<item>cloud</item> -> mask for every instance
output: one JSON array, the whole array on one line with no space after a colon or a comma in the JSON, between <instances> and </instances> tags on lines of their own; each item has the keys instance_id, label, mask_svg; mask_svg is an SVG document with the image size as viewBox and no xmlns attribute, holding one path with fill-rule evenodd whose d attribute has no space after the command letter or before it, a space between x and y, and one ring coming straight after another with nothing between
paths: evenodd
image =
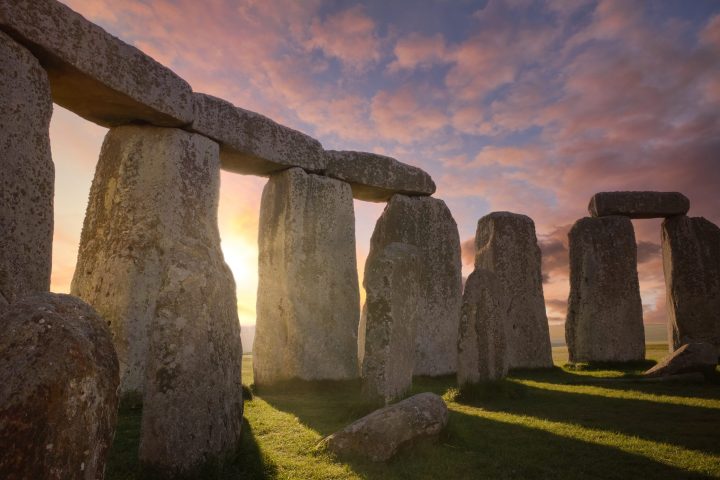
<instances>
[{"instance_id":1,"label":"cloud","mask_svg":"<svg viewBox=\"0 0 720 480\"><path fill-rule=\"evenodd\" d=\"M387 66L390 72L396 72L402 70L411 70L417 68L428 68L439 63L445 63L449 61L447 49L444 37L441 33L428 36L416 33L412 33L404 37L399 39L394 48L395 60Z\"/></svg>"}]
</instances>

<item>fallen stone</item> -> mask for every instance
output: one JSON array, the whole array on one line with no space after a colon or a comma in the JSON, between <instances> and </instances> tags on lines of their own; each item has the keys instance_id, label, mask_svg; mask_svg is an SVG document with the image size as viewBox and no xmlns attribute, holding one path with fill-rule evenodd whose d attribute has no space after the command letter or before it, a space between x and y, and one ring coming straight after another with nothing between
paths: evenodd
<instances>
[{"instance_id":1,"label":"fallen stone","mask_svg":"<svg viewBox=\"0 0 720 480\"><path fill-rule=\"evenodd\" d=\"M32 51L47 71L52 89L53 101L92 122L108 127L142 121L161 126L180 126L190 124L193 114L191 89L187 82L136 48L128 45L56 0L0 0L0 28Z\"/></svg>"},{"instance_id":2,"label":"fallen stone","mask_svg":"<svg viewBox=\"0 0 720 480\"><path fill-rule=\"evenodd\" d=\"M259 234L259 263L256 331L253 349L254 382L257 386L295 378L307 380L358 378L357 331L360 314L356 257L353 201L350 186L342 181L306 173L297 167L271 176L263 191L260 211Z\"/></svg>"},{"instance_id":3,"label":"fallen stone","mask_svg":"<svg viewBox=\"0 0 720 480\"><path fill-rule=\"evenodd\" d=\"M415 246L397 243L391 243L378 254L373 256L371 262L367 264L363 281L367 296L358 331L358 350L364 396L371 401L380 400L387 404L401 397L411 389L413 374L416 331L415 320L417 307L420 302L420 288L421 266L419 262L420 252Z\"/></svg>"},{"instance_id":4,"label":"fallen stone","mask_svg":"<svg viewBox=\"0 0 720 480\"><path fill-rule=\"evenodd\" d=\"M111 129L105 138L90 195L72 290L102 312L109 323L120 359L123 391L143 390L143 413L139 454L142 463L172 475L188 471L205 460L234 450L239 442L242 414L241 381L241 345L234 283L231 272L224 262L217 225L220 168L218 144L202 136L177 129L146 126L125 126Z\"/></svg>"},{"instance_id":5,"label":"fallen stone","mask_svg":"<svg viewBox=\"0 0 720 480\"><path fill-rule=\"evenodd\" d=\"M720 228L703 217L676 216L665 220L662 225L662 239L663 263L666 286L669 342L675 349L686 343L705 342L714 345L720 354Z\"/></svg>"},{"instance_id":6,"label":"fallen stone","mask_svg":"<svg viewBox=\"0 0 720 480\"><path fill-rule=\"evenodd\" d=\"M0 337L0 450L0 479L77 479L94 480L103 478L107 455L114 437L117 415L118 362L107 326L102 318L88 305L73 296L47 293L35 293L16 301L0 317L3 333Z\"/></svg>"},{"instance_id":7,"label":"fallen stone","mask_svg":"<svg viewBox=\"0 0 720 480\"><path fill-rule=\"evenodd\" d=\"M0 173L0 304L7 304L28 293L48 291L50 286L53 222L54 169L51 155L49 137L49 124L52 113L52 102L47 75L33 55L6 35L0 32L0 57L2 61L0 72Z\"/></svg>"},{"instance_id":8,"label":"fallen stone","mask_svg":"<svg viewBox=\"0 0 720 480\"><path fill-rule=\"evenodd\" d=\"M642 307L637 270L637 248L632 222L628 217L618 216L595 218L587 217L576 221L569 233L570 277L570 290L565 330L570 362L625 362L643 360L645 356L645 342Z\"/></svg>"},{"instance_id":9,"label":"fallen stone","mask_svg":"<svg viewBox=\"0 0 720 480\"><path fill-rule=\"evenodd\" d=\"M415 395L395 404L377 410L324 439L321 444L337 455L363 457L375 462L387 461L401 450L420 440L436 438L447 424L449 415L447 407L441 397L435 394L427 392Z\"/></svg>"},{"instance_id":10,"label":"fallen stone","mask_svg":"<svg viewBox=\"0 0 720 480\"><path fill-rule=\"evenodd\" d=\"M591 198L588 208L591 217L599 217L619 215L637 219L660 218L686 214L690 206L688 198L682 194L677 192L629 191L624 192L603 192L597 193Z\"/></svg>"},{"instance_id":11,"label":"fallen stone","mask_svg":"<svg viewBox=\"0 0 720 480\"><path fill-rule=\"evenodd\" d=\"M420 295L416 320L415 363L414 375L430 375L434 376L455 373L457 365L457 339L462 299L462 284L459 235L457 226L448 208L442 200L429 197L410 197L402 195L394 195L377 221L371 240L370 250L366 265L372 264L372 257L378 254L390 243L404 243L419 247L421 268Z\"/></svg>"},{"instance_id":12,"label":"fallen stone","mask_svg":"<svg viewBox=\"0 0 720 480\"><path fill-rule=\"evenodd\" d=\"M194 93L194 118L192 129L219 142L221 162L223 169L244 174L266 175L292 167L299 167L312 172L322 171L325 167L325 155L320 143L307 135L279 124L259 114L236 107L229 102L206 94Z\"/></svg>"},{"instance_id":13,"label":"fallen stone","mask_svg":"<svg viewBox=\"0 0 720 480\"><path fill-rule=\"evenodd\" d=\"M508 363L505 331L509 306L507 295L493 272L483 269L476 269L467 278L464 289L462 312L459 330L457 380L460 386L504 378L508 372Z\"/></svg>"},{"instance_id":14,"label":"fallen stone","mask_svg":"<svg viewBox=\"0 0 720 480\"><path fill-rule=\"evenodd\" d=\"M700 342L693 342L695 343L684 344L656 365L643 374L647 377L664 377L674 375L697 373L701 373L707 377L713 376L718 362L718 355L716 346L708 343Z\"/></svg>"},{"instance_id":15,"label":"fallen stone","mask_svg":"<svg viewBox=\"0 0 720 480\"><path fill-rule=\"evenodd\" d=\"M425 196L432 195L436 190L436 186L429 174L418 168L405 164L387 156L364 152L346 151L327 151L327 165L325 171L325 175L351 183L354 198L374 202L386 202L395 194Z\"/></svg>"},{"instance_id":16,"label":"fallen stone","mask_svg":"<svg viewBox=\"0 0 720 480\"><path fill-rule=\"evenodd\" d=\"M478 223L475 242L476 249L475 268L483 268L494 272L500 283L508 294L510 304L506 329L507 351L509 368L548 368L553 366L548 323L545 308L541 274L541 254L536 237L534 223L528 216L507 212L493 212L481 218Z\"/></svg>"}]
</instances>

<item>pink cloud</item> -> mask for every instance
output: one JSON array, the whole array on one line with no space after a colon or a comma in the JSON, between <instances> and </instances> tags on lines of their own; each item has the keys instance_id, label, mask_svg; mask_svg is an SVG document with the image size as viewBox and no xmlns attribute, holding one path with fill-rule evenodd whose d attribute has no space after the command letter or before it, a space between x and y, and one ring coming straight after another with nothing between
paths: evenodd
<instances>
[{"instance_id":1,"label":"pink cloud","mask_svg":"<svg viewBox=\"0 0 720 480\"><path fill-rule=\"evenodd\" d=\"M416 33L412 33L405 37L399 39L394 48L395 59L388 67L389 71L393 72L406 69L425 68L441 63L449 61L447 57L447 48L443 35L438 34L427 36Z\"/></svg>"}]
</instances>

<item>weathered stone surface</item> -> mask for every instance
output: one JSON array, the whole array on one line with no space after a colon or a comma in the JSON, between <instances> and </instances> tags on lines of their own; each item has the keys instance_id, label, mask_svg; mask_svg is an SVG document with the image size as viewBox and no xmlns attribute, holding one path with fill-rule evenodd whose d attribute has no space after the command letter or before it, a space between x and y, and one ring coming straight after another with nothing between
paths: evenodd
<instances>
[{"instance_id":1,"label":"weathered stone surface","mask_svg":"<svg viewBox=\"0 0 720 480\"><path fill-rule=\"evenodd\" d=\"M483 268L494 272L500 283L508 294L510 304L506 332L509 368L544 368L553 366L549 333L549 329L545 309L541 273L541 253L538 245L533 221L528 216L507 212L493 212L481 218L478 223L475 242L476 249L475 268Z\"/></svg>"},{"instance_id":2,"label":"weathered stone surface","mask_svg":"<svg viewBox=\"0 0 720 480\"><path fill-rule=\"evenodd\" d=\"M642 307L637 270L637 248L632 221L626 216L609 216L597 218L587 217L576 221L569 233L570 277L570 289L565 330L570 362L621 362L643 360L645 355L645 342Z\"/></svg>"},{"instance_id":3,"label":"weathered stone surface","mask_svg":"<svg viewBox=\"0 0 720 480\"><path fill-rule=\"evenodd\" d=\"M0 304L8 304L24 294L49 290L50 282L53 223L54 166L51 157L49 138L49 124L52 113L52 103L47 76L33 55L0 31L0 57L2 64L0 71Z\"/></svg>"},{"instance_id":4,"label":"weathered stone surface","mask_svg":"<svg viewBox=\"0 0 720 480\"><path fill-rule=\"evenodd\" d=\"M506 328L509 305L507 294L493 272L483 269L476 269L468 277L465 283L462 311L459 330L457 380L459 385L473 384L483 381L496 380L506 377L508 370L508 364L505 327Z\"/></svg>"},{"instance_id":5,"label":"weathered stone surface","mask_svg":"<svg viewBox=\"0 0 720 480\"><path fill-rule=\"evenodd\" d=\"M254 382L261 385L292 378L309 380L357 378L357 330L359 318L359 299L354 228L355 224L351 190L347 183L307 173L295 167L272 176L263 190L259 227L259 273L256 332L253 349Z\"/></svg>"},{"instance_id":6,"label":"weathered stone surface","mask_svg":"<svg viewBox=\"0 0 720 480\"><path fill-rule=\"evenodd\" d=\"M193 118L191 88L185 81L136 48L126 44L56 0L0 0L0 28L30 49L48 72L55 102L89 120L104 126L113 126L142 121L161 126L179 126L189 124Z\"/></svg>"},{"instance_id":7,"label":"weathered stone surface","mask_svg":"<svg viewBox=\"0 0 720 480\"><path fill-rule=\"evenodd\" d=\"M47 293L36 293L25 297L12 304L0 318L3 330L0 343L0 479L103 479L106 457L114 436L117 414L118 362L106 324L90 306L72 296Z\"/></svg>"},{"instance_id":8,"label":"weathered stone surface","mask_svg":"<svg viewBox=\"0 0 720 480\"><path fill-rule=\"evenodd\" d=\"M688 198L681 193L675 192L631 191L623 191L619 192L603 192L597 193L591 198L588 208L591 217L600 217L616 215L620 215L638 219L659 218L686 214L690 206Z\"/></svg>"},{"instance_id":9,"label":"weathered stone surface","mask_svg":"<svg viewBox=\"0 0 720 480\"><path fill-rule=\"evenodd\" d=\"M219 142L222 168L227 170L245 174L265 175L291 167L300 167L307 171L322 171L325 167L326 159L320 142L300 132L279 124L260 114L239 108L224 100L206 94L194 93L194 118L192 129Z\"/></svg>"},{"instance_id":10,"label":"weathered stone surface","mask_svg":"<svg viewBox=\"0 0 720 480\"><path fill-rule=\"evenodd\" d=\"M459 235L457 226L448 208L442 200L429 197L410 197L402 195L394 195L378 220L372 235L370 251L366 265L372 264L372 257L378 254L388 245L395 242L413 245L419 248L421 253L420 260L422 271L420 285L420 298L416 319L415 364L414 375L442 375L456 372L457 361L457 339L462 297L462 284Z\"/></svg>"},{"instance_id":11,"label":"weathered stone surface","mask_svg":"<svg viewBox=\"0 0 720 480\"><path fill-rule=\"evenodd\" d=\"M683 344L702 341L715 345L720 354L720 228L702 217L679 216L666 219L662 225L662 245L668 316L668 334L671 350Z\"/></svg>"},{"instance_id":12,"label":"weathered stone surface","mask_svg":"<svg viewBox=\"0 0 720 480\"><path fill-rule=\"evenodd\" d=\"M322 443L331 451L339 455L364 457L376 462L386 461L395 455L400 450L420 440L435 438L447 424L449 415L447 407L441 397L435 394L427 392L415 395L402 401L375 411L324 439Z\"/></svg>"},{"instance_id":13,"label":"weathered stone surface","mask_svg":"<svg viewBox=\"0 0 720 480\"><path fill-rule=\"evenodd\" d=\"M188 470L208 458L234 449L239 439L242 414L240 374L242 352L233 277L223 258L217 224L217 212L219 193L219 149L216 143L202 136L176 129L145 126L127 126L110 129L105 139L91 190L72 290L102 311L110 325L120 357L124 390L144 390L140 456L142 462L172 474Z\"/></svg>"},{"instance_id":14,"label":"weathered stone surface","mask_svg":"<svg viewBox=\"0 0 720 480\"><path fill-rule=\"evenodd\" d=\"M645 372L644 376L651 377L661 377L673 375L692 373L701 373L707 376L712 376L718 363L718 354L716 346L703 342L695 342L684 344L652 368Z\"/></svg>"},{"instance_id":15,"label":"weathered stone surface","mask_svg":"<svg viewBox=\"0 0 720 480\"><path fill-rule=\"evenodd\" d=\"M432 195L436 190L436 186L429 174L419 168L405 164L387 156L365 152L345 151L326 151L327 163L325 175L345 181L351 184L354 197L361 200L376 202L387 202L394 194L413 195Z\"/></svg>"},{"instance_id":16,"label":"weathered stone surface","mask_svg":"<svg viewBox=\"0 0 720 480\"><path fill-rule=\"evenodd\" d=\"M363 284L367 294L358 331L358 353L363 381L363 394L370 400L382 400L387 404L403 396L412 386L416 332L415 323L417 309L420 301L420 279L422 273L419 248L406 244L391 243L378 254L373 256L366 266Z\"/></svg>"}]
</instances>

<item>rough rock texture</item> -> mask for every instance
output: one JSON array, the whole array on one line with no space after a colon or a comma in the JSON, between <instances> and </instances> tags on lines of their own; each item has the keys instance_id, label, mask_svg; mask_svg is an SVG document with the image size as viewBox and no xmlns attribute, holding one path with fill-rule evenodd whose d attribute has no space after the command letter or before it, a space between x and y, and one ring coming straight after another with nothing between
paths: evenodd
<instances>
[{"instance_id":1,"label":"rough rock texture","mask_svg":"<svg viewBox=\"0 0 720 480\"><path fill-rule=\"evenodd\" d=\"M690 208L689 199L680 193L676 192L630 191L622 192L603 192L597 193L591 198L588 208L591 217L601 217L615 215L620 215L638 219L659 218L686 214Z\"/></svg>"},{"instance_id":2,"label":"rough rock texture","mask_svg":"<svg viewBox=\"0 0 720 480\"><path fill-rule=\"evenodd\" d=\"M597 218L587 217L576 221L569 233L570 277L570 289L565 330L570 362L591 362L595 361L618 362L644 360L645 342L642 307L637 270L637 248L632 221L626 216L609 216Z\"/></svg>"},{"instance_id":3,"label":"rough rock texture","mask_svg":"<svg viewBox=\"0 0 720 480\"><path fill-rule=\"evenodd\" d=\"M36 293L22 298L5 311L0 320L3 330L0 340L0 477L6 480L43 479L77 479L96 480L104 477L106 455L113 441L117 416L118 362L107 326L103 320L90 306L72 296L47 293Z\"/></svg>"},{"instance_id":4,"label":"rough rock texture","mask_svg":"<svg viewBox=\"0 0 720 480\"><path fill-rule=\"evenodd\" d=\"M52 103L47 76L39 64L36 58L6 35L0 32L0 56L2 63L0 70L0 305L11 303L18 297L30 292L48 291L50 285L53 221L54 166L51 157L49 138L49 124L52 113Z\"/></svg>"},{"instance_id":5,"label":"rough rock texture","mask_svg":"<svg viewBox=\"0 0 720 480\"><path fill-rule=\"evenodd\" d=\"M366 266L363 282L367 295L358 331L358 353L363 381L363 394L370 400L380 399L387 404L396 399L401 397L411 388L414 368L414 358L416 331L415 320L420 297L420 280L422 272L419 249L413 246L399 243L391 243L378 254L373 256L371 260Z\"/></svg>"},{"instance_id":6,"label":"rough rock texture","mask_svg":"<svg viewBox=\"0 0 720 480\"><path fill-rule=\"evenodd\" d=\"M209 457L234 449L239 438L242 414L240 374L242 352L233 278L223 259L217 225L217 212L219 192L219 149L216 143L202 136L176 129L145 126L129 126L110 129L105 139L91 190L72 290L102 312L109 323L119 355L124 391L144 389L140 460L170 474L188 470Z\"/></svg>"},{"instance_id":7,"label":"rough rock texture","mask_svg":"<svg viewBox=\"0 0 720 480\"><path fill-rule=\"evenodd\" d=\"M259 227L259 273L256 332L253 349L254 382L260 385L293 378L309 380L357 378L358 374L357 355L357 330L359 319L359 289L357 277L354 210L350 186L344 182L307 173L295 167L272 176L265 187L262 196Z\"/></svg>"},{"instance_id":8,"label":"rough rock texture","mask_svg":"<svg viewBox=\"0 0 720 480\"><path fill-rule=\"evenodd\" d=\"M720 228L704 218L679 216L666 219L662 225L663 264L665 277L668 318L668 334L671 350L683 344L700 341L712 344L720 351Z\"/></svg>"},{"instance_id":9,"label":"rough rock texture","mask_svg":"<svg viewBox=\"0 0 720 480\"><path fill-rule=\"evenodd\" d=\"M264 116L235 106L224 100L206 94L194 93L194 118L192 129L219 142L222 167L227 170L245 174L265 175L291 167L300 167L307 171L322 171L326 162L324 152L320 143L307 135L279 124Z\"/></svg>"},{"instance_id":10,"label":"rough rock texture","mask_svg":"<svg viewBox=\"0 0 720 480\"><path fill-rule=\"evenodd\" d=\"M391 458L401 449L423 439L431 439L439 434L447 424L449 415L447 407L441 397L435 394L427 392L415 395L395 404L377 410L324 439L322 443L331 451L339 455L356 456L364 457L376 462L385 461Z\"/></svg>"},{"instance_id":11,"label":"rough rock texture","mask_svg":"<svg viewBox=\"0 0 720 480\"><path fill-rule=\"evenodd\" d=\"M192 122L192 105L191 88L185 81L137 49L116 38L56 0L0 0L0 28L28 47L39 59L49 76L55 102L89 120L104 126L113 126L142 121L163 126L181 126Z\"/></svg>"},{"instance_id":12,"label":"rough rock texture","mask_svg":"<svg viewBox=\"0 0 720 480\"><path fill-rule=\"evenodd\" d=\"M465 283L462 311L459 330L457 379L459 386L504 378L508 371L508 364L505 327L506 328L509 304L507 294L493 272L483 269L476 269L468 277Z\"/></svg>"},{"instance_id":13,"label":"rough rock texture","mask_svg":"<svg viewBox=\"0 0 720 480\"><path fill-rule=\"evenodd\" d=\"M528 216L507 212L494 212L481 218L478 223L475 242L476 251L475 268L483 268L494 272L508 294L510 304L506 329L509 368L538 368L553 367L548 323L545 309L541 273L541 254L536 237L534 223Z\"/></svg>"},{"instance_id":14,"label":"rough rock texture","mask_svg":"<svg viewBox=\"0 0 720 480\"><path fill-rule=\"evenodd\" d=\"M420 298L416 321L415 375L442 375L456 372L457 359L457 339L462 297L462 284L459 236L457 226L448 208L442 200L429 197L410 197L402 195L394 195L376 224L372 237L370 251L366 265L372 264L372 258L393 242L412 244L421 250L421 267Z\"/></svg>"},{"instance_id":15,"label":"rough rock texture","mask_svg":"<svg viewBox=\"0 0 720 480\"><path fill-rule=\"evenodd\" d=\"M644 376L651 377L660 377L697 372L709 376L713 375L718 363L718 355L716 346L708 343L700 342L693 342L695 343L684 344L652 368L645 372Z\"/></svg>"},{"instance_id":16,"label":"rough rock texture","mask_svg":"<svg viewBox=\"0 0 720 480\"><path fill-rule=\"evenodd\" d=\"M344 151L326 151L327 163L325 175L345 181L351 184L354 197L361 200L376 202L387 202L393 194L415 195L432 195L436 190L436 186L429 174L418 168L400 162L390 157L366 152Z\"/></svg>"}]
</instances>

